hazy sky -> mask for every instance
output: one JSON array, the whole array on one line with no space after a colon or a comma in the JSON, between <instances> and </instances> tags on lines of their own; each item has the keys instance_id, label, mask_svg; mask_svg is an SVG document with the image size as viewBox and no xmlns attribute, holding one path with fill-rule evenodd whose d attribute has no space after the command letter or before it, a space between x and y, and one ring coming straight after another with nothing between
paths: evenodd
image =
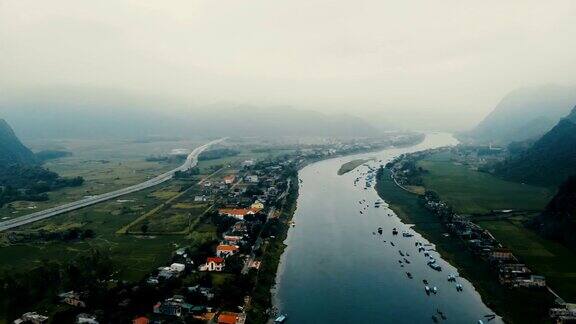
<instances>
[{"instance_id":1,"label":"hazy sky","mask_svg":"<svg viewBox=\"0 0 576 324\"><path fill-rule=\"evenodd\" d=\"M452 0L434 1L394 0L181 0L0 0L0 89L6 94L21 89L71 85L125 90L133 93L185 98L191 107L218 102L261 105L288 105L300 108L334 112L348 111L364 116L376 111L379 118L406 120L412 118L441 126L468 127L490 111L503 95L517 87L549 83L576 85L576 0L540 0L475 1Z\"/></svg>"}]
</instances>

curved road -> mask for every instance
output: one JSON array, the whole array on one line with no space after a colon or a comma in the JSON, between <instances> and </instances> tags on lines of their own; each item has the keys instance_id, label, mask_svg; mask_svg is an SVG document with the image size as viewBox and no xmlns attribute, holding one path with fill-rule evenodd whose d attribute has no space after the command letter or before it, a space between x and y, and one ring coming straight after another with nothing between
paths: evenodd
<instances>
[{"instance_id":1,"label":"curved road","mask_svg":"<svg viewBox=\"0 0 576 324\"><path fill-rule=\"evenodd\" d=\"M175 173L179 171L186 171L196 166L198 162L198 156L210 146L218 143L226 139L219 139L201 146L193 150L188 156L184 164L177 168L160 175L154 178L138 184L115 191L82 199L82 200L69 203L12 219L0 223L0 232L21 226L27 224L82 208L119 197L128 194L143 190L160 184L172 179Z\"/></svg>"}]
</instances>

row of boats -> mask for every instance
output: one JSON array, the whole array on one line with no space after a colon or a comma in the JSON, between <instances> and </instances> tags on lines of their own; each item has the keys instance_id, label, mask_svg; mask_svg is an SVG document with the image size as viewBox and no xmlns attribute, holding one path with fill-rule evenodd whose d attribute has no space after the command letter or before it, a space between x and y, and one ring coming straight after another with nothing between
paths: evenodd
<instances>
[{"instance_id":1,"label":"row of boats","mask_svg":"<svg viewBox=\"0 0 576 324\"><path fill-rule=\"evenodd\" d=\"M430 255L431 252L435 252L433 245L429 243L415 242L415 246L418 248L418 252L423 254L427 259L426 264L432 269L439 272L442 271L442 267L434 257ZM429 296L438 294L439 290L437 286L432 286L425 278L423 281L425 293ZM403 267L411 263L409 259L410 253L400 250L397 251L402 258L398 260L401 267ZM437 309L435 314L430 317L435 324L443 320L447 320L446 314L439 309ZM458 292L463 292L463 285L457 282L457 274L449 274L446 281L455 283L455 287ZM372 170L367 173L365 190L370 187L374 178L374 174ZM375 208L379 208L382 206L389 206L380 199L373 203ZM484 319L488 322L494 320L497 315L484 315ZM412 233L405 231L401 233L403 237L408 238L415 236ZM401 232L396 228L392 228L392 236L398 236ZM410 272L406 271L405 273L408 279L414 279L414 275ZM384 228L380 227L376 230L379 235L383 235ZM358 203L368 205L364 199ZM483 324L484 320L478 320L478 324ZM355 184L360 181L360 178L356 178ZM395 246L394 242L390 241L391 246ZM390 212L388 215L393 216ZM364 212L360 211L361 215Z\"/></svg>"}]
</instances>

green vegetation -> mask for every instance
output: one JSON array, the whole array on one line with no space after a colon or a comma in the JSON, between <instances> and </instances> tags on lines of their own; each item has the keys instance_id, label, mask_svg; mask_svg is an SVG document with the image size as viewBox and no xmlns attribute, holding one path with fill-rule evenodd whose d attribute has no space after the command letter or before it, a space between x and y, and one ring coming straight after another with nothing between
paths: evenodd
<instances>
[{"instance_id":1,"label":"green vegetation","mask_svg":"<svg viewBox=\"0 0 576 324\"><path fill-rule=\"evenodd\" d=\"M546 210L531 222L532 227L545 237L560 242L576 252L576 238L573 233L576 227L576 176L572 176L565 182L561 185L557 193L547 206Z\"/></svg>"},{"instance_id":2,"label":"green vegetation","mask_svg":"<svg viewBox=\"0 0 576 324\"><path fill-rule=\"evenodd\" d=\"M108 251L116 269L120 271L117 278L132 281L140 279L152 269L163 264L166 258L174 250L174 246L184 244L185 236L147 236L115 235L118 229L135 219L144 211L149 210L162 202L151 195L151 190L133 194L125 197L126 202L111 201L55 217L19 228L17 233L57 233L72 229L83 231L89 229L95 232L94 238L70 243L63 241L57 241L45 242L41 240L24 244L8 244L7 234L2 233L5 244L0 247L0 271L20 271L27 270L40 264L46 259L65 262L85 254L94 249Z\"/></svg>"},{"instance_id":3,"label":"green vegetation","mask_svg":"<svg viewBox=\"0 0 576 324\"><path fill-rule=\"evenodd\" d=\"M548 308L552 302L551 295L544 291L519 289L514 290L508 289L499 284L497 276L487 263L480 260L469 252L463 242L455 238L449 237L444 237L445 230L435 215L425 209L419 197L400 188L393 181L389 170L384 170L383 174L379 177L376 188L380 196L386 200L397 215L406 223L415 224L415 229L430 241L435 243L437 251L447 260L459 269L460 275L471 281L482 296L486 304L510 323L524 323L543 322L547 316Z\"/></svg>"},{"instance_id":4,"label":"green vegetation","mask_svg":"<svg viewBox=\"0 0 576 324\"><path fill-rule=\"evenodd\" d=\"M108 256L97 251L90 251L90 253L65 264L47 260L37 267L26 272L16 273L5 273L0 279L0 313L10 318L15 318L24 312L29 311L30 305L39 305L48 310L54 310L59 306L44 301L52 300L60 293L71 290L90 291L96 296L100 295L107 287L101 283L108 280L112 276L114 269ZM59 323L55 319L53 323Z\"/></svg>"},{"instance_id":5,"label":"green vegetation","mask_svg":"<svg viewBox=\"0 0 576 324\"><path fill-rule=\"evenodd\" d=\"M239 154L241 152L240 151L232 149L226 148L216 148L218 149L213 149L207 150L203 152L199 155L198 160L201 161L220 159L222 158L235 156Z\"/></svg>"},{"instance_id":6,"label":"green vegetation","mask_svg":"<svg viewBox=\"0 0 576 324\"><path fill-rule=\"evenodd\" d=\"M450 152L443 152L434 154L419 161L418 165L427 171L422 174L424 185L427 189L437 192L443 200L449 203L457 212L469 214L484 214L496 210L512 209L517 210L543 210L552 195L549 189L521 184L502 180L492 175L472 170L465 166L456 164L450 160Z\"/></svg>"},{"instance_id":7,"label":"green vegetation","mask_svg":"<svg viewBox=\"0 0 576 324\"><path fill-rule=\"evenodd\" d=\"M137 143L129 141L60 140L42 141L38 140L28 143L34 150L60 150L64 149L74 154L69 156L47 161L42 165L45 169L57 173L65 178L72 178L81 177L86 181L80 186L63 188L56 191L46 193L46 199L32 203L24 203L17 201L5 205L0 211L0 219L16 217L33 211L37 211L84 198L85 196L100 194L129 186L144 181L178 166L181 162L168 163L164 162L149 162L144 160L151 155L169 152L174 148L182 147L191 148L198 146L199 141L179 141L148 143Z\"/></svg>"},{"instance_id":8,"label":"green vegetation","mask_svg":"<svg viewBox=\"0 0 576 324\"><path fill-rule=\"evenodd\" d=\"M60 177L57 173L49 171L39 166L38 160L30 150L20 142L10 127L4 120L0 119L0 208L8 203L19 200L30 201L44 201L48 200L47 192L67 187L77 187L83 185L84 179L80 177L74 177L69 179Z\"/></svg>"},{"instance_id":9,"label":"green vegetation","mask_svg":"<svg viewBox=\"0 0 576 324\"><path fill-rule=\"evenodd\" d=\"M355 169L361 165L371 160L372 159L356 159L343 164L338 171L338 175L342 175L351 171Z\"/></svg>"}]
</instances>

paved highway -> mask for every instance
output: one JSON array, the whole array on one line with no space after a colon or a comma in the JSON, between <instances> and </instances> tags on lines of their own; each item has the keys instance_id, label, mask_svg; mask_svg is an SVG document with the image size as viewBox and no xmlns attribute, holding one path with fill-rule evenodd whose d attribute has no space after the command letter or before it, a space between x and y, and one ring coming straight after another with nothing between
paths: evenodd
<instances>
[{"instance_id":1,"label":"paved highway","mask_svg":"<svg viewBox=\"0 0 576 324\"><path fill-rule=\"evenodd\" d=\"M175 173L179 171L186 171L197 165L199 154L210 146L219 143L225 139L219 139L206 144L195 149L189 154L185 162L179 167L147 181L115 191L99 195L93 196L77 201L44 210L5 221L0 223L0 232L38 221L44 219L79 209L128 194L143 190L160 184L172 179Z\"/></svg>"}]
</instances>

